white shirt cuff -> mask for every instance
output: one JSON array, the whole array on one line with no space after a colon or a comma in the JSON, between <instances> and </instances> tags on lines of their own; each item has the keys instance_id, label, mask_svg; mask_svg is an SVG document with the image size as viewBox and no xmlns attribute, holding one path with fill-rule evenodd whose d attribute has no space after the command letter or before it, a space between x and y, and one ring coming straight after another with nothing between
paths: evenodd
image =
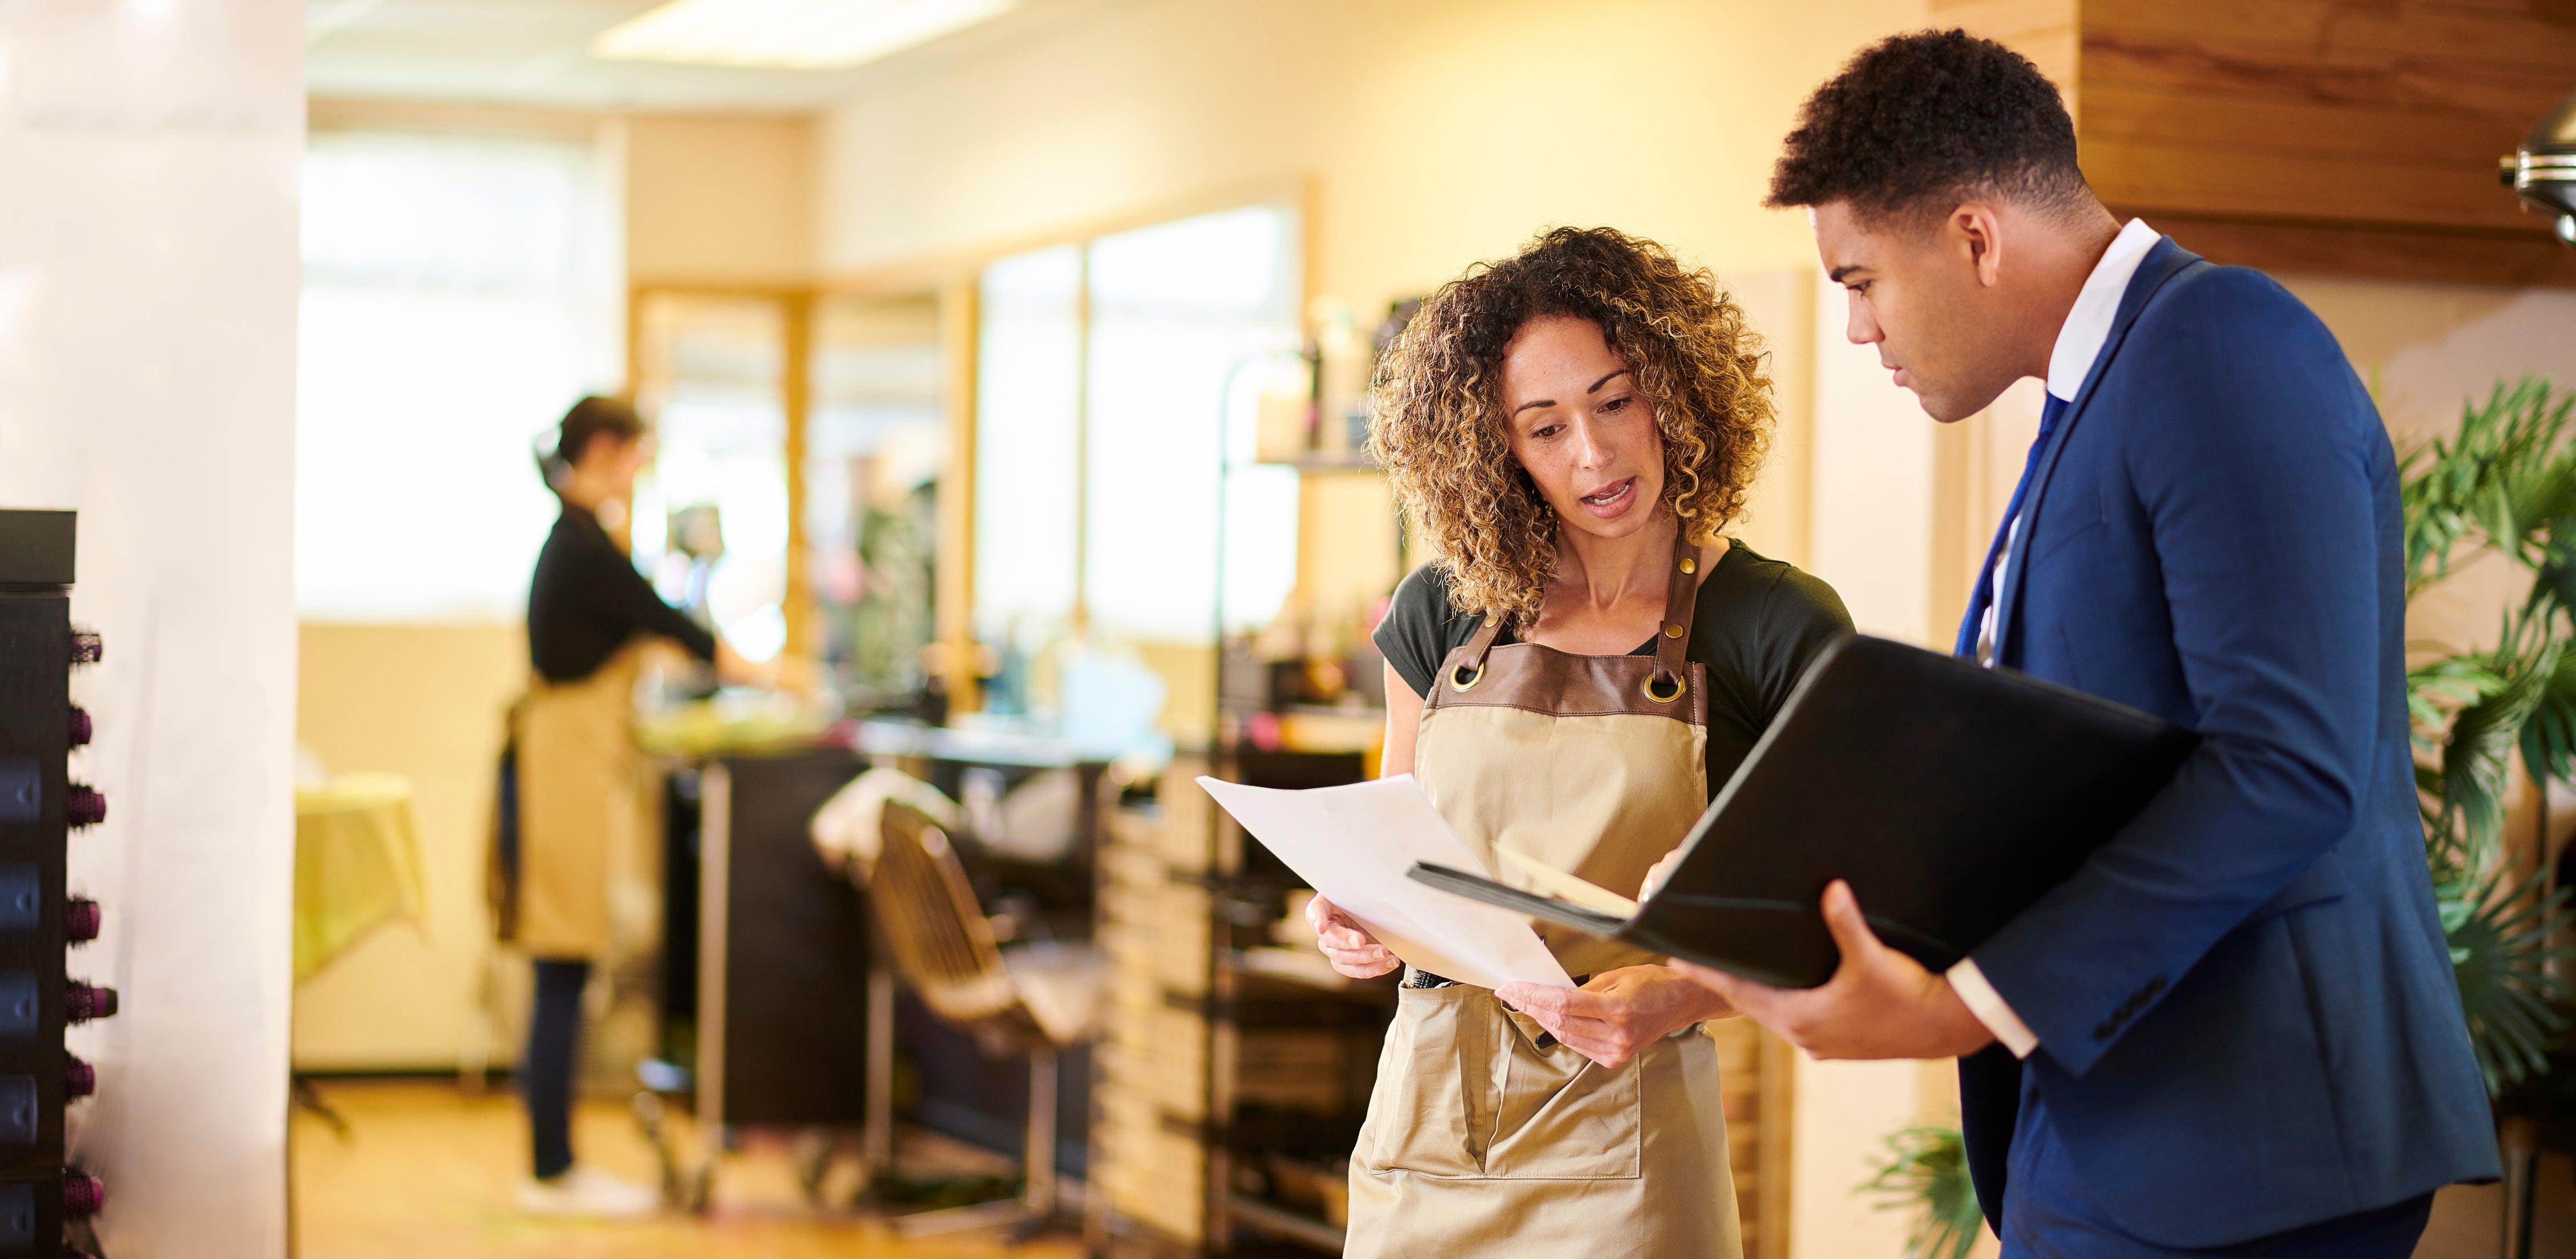
<instances>
[{"instance_id":1,"label":"white shirt cuff","mask_svg":"<svg viewBox=\"0 0 2576 1259\"><path fill-rule=\"evenodd\" d=\"M1964 959L1946 972L1945 979L1979 1021L2018 1059L2025 1059L2038 1047L2038 1039L2008 1005L1971 959Z\"/></svg>"}]
</instances>

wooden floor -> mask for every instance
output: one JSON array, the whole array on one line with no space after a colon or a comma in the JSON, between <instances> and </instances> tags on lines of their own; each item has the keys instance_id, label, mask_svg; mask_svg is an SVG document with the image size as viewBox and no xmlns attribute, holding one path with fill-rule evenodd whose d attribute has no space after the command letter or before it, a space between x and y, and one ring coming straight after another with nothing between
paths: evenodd
<instances>
[{"instance_id":1,"label":"wooden floor","mask_svg":"<svg viewBox=\"0 0 2576 1259\"><path fill-rule=\"evenodd\" d=\"M505 1259L601 1259L679 1255L700 1259L978 1259L1011 1255L1027 1259L1074 1259L1080 1247L1070 1239L1046 1239L1013 1252L990 1234L900 1242L873 1218L808 1206L796 1185L790 1155L782 1139L755 1140L725 1161L717 1181L716 1208L706 1217L673 1215L647 1222L612 1224L532 1219L514 1210L511 1197L526 1164L525 1130L514 1095L502 1090L470 1097L448 1083L338 1081L319 1085L326 1099L352 1126L345 1139L309 1112L294 1115L291 1140L298 1259L444 1259L471 1256ZM2501 1192L2493 1186L2455 1186L2443 1192L2417 1259L2493 1259ZM594 1101L576 1114L576 1145L585 1160L647 1184L655 1174L655 1159L625 1107ZM2535 1256L2576 1256L2576 1166L2554 1154L2541 1167ZM925 1141L906 1145L905 1169L991 1170L965 1165L970 1157Z\"/></svg>"},{"instance_id":2,"label":"wooden floor","mask_svg":"<svg viewBox=\"0 0 2576 1259\"><path fill-rule=\"evenodd\" d=\"M531 1218L513 1209L513 1194L527 1162L525 1128L514 1095L502 1090L470 1097L448 1083L325 1081L319 1090L351 1126L345 1139L317 1116L299 1111L292 1121L291 1154L297 1259L443 1259L461 1257L572 1259L685 1256L695 1259L972 1259L1009 1254L1034 1259L1068 1259L1080 1253L1076 1241L1052 1238L1007 1251L992 1232L910 1242L896 1240L882 1224L851 1212L810 1207L799 1192L784 1139L754 1140L727 1158L717 1178L714 1209L706 1216L669 1215L652 1221L613 1224ZM646 1184L656 1177L654 1156L629 1111L613 1102L591 1102L576 1113L575 1144L584 1161Z\"/></svg>"}]
</instances>

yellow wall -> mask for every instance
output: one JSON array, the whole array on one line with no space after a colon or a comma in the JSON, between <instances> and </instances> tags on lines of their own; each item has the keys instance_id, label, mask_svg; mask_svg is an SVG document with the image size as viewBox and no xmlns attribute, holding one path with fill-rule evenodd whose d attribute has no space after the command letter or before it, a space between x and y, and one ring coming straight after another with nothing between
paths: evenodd
<instances>
[{"instance_id":1,"label":"yellow wall","mask_svg":"<svg viewBox=\"0 0 2576 1259\"><path fill-rule=\"evenodd\" d=\"M636 115L622 121L628 268L636 282L798 283L810 276L813 254L812 133L806 118Z\"/></svg>"},{"instance_id":2,"label":"yellow wall","mask_svg":"<svg viewBox=\"0 0 2576 1259\"><path fill-rule=\"evenodd\" d=\"M1657 238L1724 270L1792 265L1812 256L1802 215L1759 208L1776 146L1803 95L1868 38L1920 22L1919 0L1834 0L1795 6L1740 0L1609 0L1572 11L1548 0L1235 0L1148 0L973 59L900 65L827 116L822 132L823 264L842 273L1025 237L1259 183L1315 176L1319 288L1371 311L1390 296L1416 292L1553 224L1610 223Z\"/></svg>"},{"instance_id":3,"label":"yellow wall","mask_svg":"<svg viewBox=\"0 0 2576 1259\"><path fill-rule=\"evenodd\" d=\"M417 928L398 925L377 933L297 990L294 1059L304 1069L452 1069L475 1029L490 940L483 898L485 851L503 712L528 673L524 630L516 623L429 626L306 624L299 635L298 739L335 772L384 771L407 775L414 782L427 895L426 921ZM500 1062L515 1058L515 1046L493 1046Z\"/></svg>"},{"instance_id":4,"label":"yellow wall","mask_svg":"<svg viewBox=\"0 0 2576 1259\"><path fill-rule=\"evenodd\" d=\"M1814 372L1818 286L1815 266L1804 263L1779 269L1731 271L1728 286L1767 349L1777 420L1768 457L1733 534L1758 553L1809 568L1813 565L1815 462L1818 455Z\"/></svg>"}]
</instances>

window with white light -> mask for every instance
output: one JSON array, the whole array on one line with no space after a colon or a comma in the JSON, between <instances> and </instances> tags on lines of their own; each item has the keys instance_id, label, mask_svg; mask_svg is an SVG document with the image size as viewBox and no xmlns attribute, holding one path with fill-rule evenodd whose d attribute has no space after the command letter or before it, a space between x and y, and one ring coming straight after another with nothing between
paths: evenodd
<instances>
[{"instance_id":1,"label":"window with white light","mask_svg":"<svg viewBox=\"0 0 2576 1259\"><path fill-rule=\"evenodd\" d=\"M1062 721L1068 734L1100 708L1160 708L1167 697L1204 693L1219 636L1269 624L1295 586L1300 492L1296 469L1255 462L1254 439L1262 395L1305 380L1299 349L1300 260L1296 211L1281 205L1252 205L999 258L980 277L974 480L973 605L976 637L995 653L985 706L996 714ZM1204 717L1163 708L1166 729L1204 739Z\"/></svg>"},{"instance_id":2,"label":"window with white light","mask_svg":"<svg viewBox=\"0 0 2576 1259\"><path fill-rule=\"evenodd\" d=\"M1083 256L1080 247L1067 245L1004 258L987 267L981 281L977 394L974 605L977 636L988 644L1035 646L1067 630L1077 595Z\"/></svg>"},{"instance_id":3,"label":"window with white light","mask_svg":"<svg viewBox=\"0 0 2576 1259\"><path fill-rule=\"evenodd\" d=\"M663 597L712 627L748 659L765 660L783 651L788 639L789 496L784 391L789 330L780 303L762 296L667 293L644 294L640 305L637 404L654 427L659 450L653 468L638 482L631 551L638 566L655 576ZM692 541L672 534L674 523L694 513L705 535ZM693 556L684 542L703 549Z\"/></svg>"},{"instance_id":4,"label":"window with white light","mask_svg":"<svg viewBox=\"0 0 2576 1259\"><path fill-rule=\"evenodd\" d=\"M351 130L317 132L309 139L302 177L303 284L298 359L296 579L300 614L309 620L418 622L510 619L522 615L534 558L557 511L534 466L533 451L570 404L584 393L614 389L621 369L621 248L614 192L595 144L537 136Z\"/></svg>"},{"instance_id":5,"label":"window with white light","mask_svg":"<svg viewBox=\"0 0 2576 1259\"><path fill-rule=\"evenodd\" d=\"M1224 618L1231 628L1267 623L1294 584L1298 478L1293 468L1251 465L1247 441L1229 462L1227 429L1249 432L1256 396L1282 358L1298 349L1297 265L1289 213L1257 205L1103 237L1091 244L1089 264L1090 321L1082 573L1084 599L1094 627L1110 637L1180 644L1211 644L1217 636L1219 581L1228 588Z\"/></svg>"}]
</instances>

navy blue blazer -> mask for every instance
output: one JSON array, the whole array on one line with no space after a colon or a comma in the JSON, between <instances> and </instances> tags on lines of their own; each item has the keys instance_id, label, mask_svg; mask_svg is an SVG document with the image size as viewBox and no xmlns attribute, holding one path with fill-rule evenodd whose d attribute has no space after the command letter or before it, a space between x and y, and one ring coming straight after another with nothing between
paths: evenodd
<instances>
[{"instance_id":1,"label":"navy blue blazer","mask_svg":"<svg viewBox=\"0 0 2576 1259\"><path fill-rule=\"evenodd\" d=\"M2496 1139L2429 884L2408 739L2399 476L2383 422L2330 332L2296 299L2261 272L2206 263L2165 238L2152 247L2127 288L2106 344L2037 462L1998 617L1997 663L2149 712L2201 732L2201 746L2143 813L2065 882L1972 954L1980 970L2040 1041L2025 1065L1997 1046L1961 1062L1964 1122L1973 1177L1989 1218L1999 1222L2023 1068L2096 1205L2137 1238L2172 1247L2218 1246L2403 1201L2447 1183L2499 1175ZM1972 651L1982 596L1960 632L1960 654Z\"/></svg>"}]
</instances>

